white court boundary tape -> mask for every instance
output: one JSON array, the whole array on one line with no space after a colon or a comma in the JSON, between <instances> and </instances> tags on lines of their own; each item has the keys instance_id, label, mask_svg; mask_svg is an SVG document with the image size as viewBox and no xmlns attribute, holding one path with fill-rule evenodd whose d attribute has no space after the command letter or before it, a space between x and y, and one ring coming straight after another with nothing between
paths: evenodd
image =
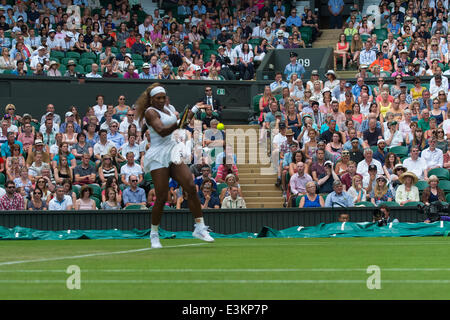
<instances>
[{"instance_id":1,"label":"white court boundary tape","mask_svg":"<svg viewBox=\"0 0 450 320\"><path fill-rule=\"evenodd\" d=\"M145 248L126 250L122 251L108 252L100 252L96 253L86 254L71 256L60 257L46 258L26 260L0 262L0 266L13 265L18 264L38 262L56 261L61 260L66 260L84 258L99 256L114 255L121 254L125 254L145 251L152 250L150 251L158 250L158 251L170 248L186 247L193 246L198 246L208 244L206 243L197 243L195 244L187 244L171 246L165 246L161 249L157 249Z\"/></svg>"},{"instance_id":2,"label":"white court boundary tape","mask_svg":"<svg viewBox=\"0 0 450 320\"><path fill-rule=\"evenodd\" d=\"M203 279L181 280L166 279L158 280L146 280L142 279L118 280L110 279L112 280L83 280L83 283L98 284L366 284L368 280L332 280L328 279L320 280L311 280L307 279L303 280L294 279L290 280L282 279L284 280L269 280L265 279L259 280L208 280ZM426 280L382 280L382 284L450 284L450 279L428 279ZM9 284L61 284L66 283L66 280L0 280L0 283Z\"/></svg>"},{"instance_id":3,"label":"white court boundary tape","mask_svg":"<svg viewBox=\"0 0 450 320\"><path fill-rule=\"evenodd\" d=\"M256 273L275 272L279 273L286 272L361 272L367 273L367 268L290 268L252 269L239 268L235 269L228 269L210 268L208 269L96 269L98 270L90 269L83 269L82 272L97 273L95 272L104 273L197 273L226 273L235 272ZM380 270L384 272L428 272L445 271L450 272L450 268L381 268ZM9 270L0 270L0 273L66 273L66 270L60 269L29 269L13 270L7 269Z\"/></svg>"}]
</instances>

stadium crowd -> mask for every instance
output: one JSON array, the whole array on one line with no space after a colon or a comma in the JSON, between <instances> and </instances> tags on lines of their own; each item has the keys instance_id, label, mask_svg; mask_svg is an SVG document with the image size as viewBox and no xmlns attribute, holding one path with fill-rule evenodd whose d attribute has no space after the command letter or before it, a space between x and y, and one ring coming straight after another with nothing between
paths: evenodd
<instances>
[{"instance_id":1,"label":"stadium crowd","mask_svg":"<svg viewBox=\"0 0 450 320\"><path fill-rule=\"evenodd\" d=\"M78 113L78 108L72 105L62 117L56 113L54 104L48 104L44 114L37 117L30 114L17 115L15 106L9 103L5 108L5 113L1 122L0 139L0 210L59 210L132 209L151 207L156 199L151 174L143 171L143 158L151 143L148 128L136 119L134 105L128 106L124 95L119 95L117 104L105 104L105 96L97 95L95 105L89 107L84 116ZM183 155L185 162L189 164L203 208L246 208L239 183L239 175L236 164L236 157L230 147L222 148L225 144L225 134L217 128L220 117L219 107L213 109L212 105L219 103L215 97L204 111L193 118L187 127L174 132L173 139L183 145ZM170 208L188 208L188 197L172 178L166 204ZM206 86L204 98L206 104L212 98L211 88ZM174 108L167 99L167 108Z\"/></svg>"},{"instance_id":2,"label":"stadium crowd","mask_svg":"<svg viewBox=\"0 0 450 320\"><path fill-rule=\"evenodd\" d=\"M160 9L155 9L152 14L145 13L138 1L118 0L80 0L18 1L0 0L0 45L2 49L0 60L0 71L7 74L73 77L151 79L190 79L226 80L235 79L252 80L255 76L255 68L270 49L307 47L320 33L317 18L308 7L300 14L288 3L281 1L248 0L244 1L218 0L199 1L181 0L162 14Z\"/></svg>"},{"instance_id":3,"label":"stadium crowd","mask_svg":"<svg viewBox=\"0 0 450 320\"><path fill-rule=\"evenodd\" d=\"M359 11L357 6L352 7L350 17L339 26L343 32L336 44L334 56L335 70L328 71L323 77L316 70L312 70L310 79L304 79L302 74L290 70L288 65L284 71L277 72L274 82L265 88L264 92L259 98L259 121L262 127L275 129L272 151L274 159L278 159L278 177L276 185L284 191L287 206L314 207L347 207L356 205L377 206L384 204L397 205L415 205L419 202L447 201L450 190L450 149L448 145L450 130L449 86L448 81L449 70L448 3L440 1L398 1L392 2L382 2L379 7L381 15L380 25L375 28L376 21ZM336 76L337 64L342 61L343 70L350 66L358 70L353 83ZM365 83L368 78L377 78L377 85ZM392 77L395 83L389 84L386 77ZM296 61L296 54L291 53L292 63Z\"/></svg>"}]
</instances>

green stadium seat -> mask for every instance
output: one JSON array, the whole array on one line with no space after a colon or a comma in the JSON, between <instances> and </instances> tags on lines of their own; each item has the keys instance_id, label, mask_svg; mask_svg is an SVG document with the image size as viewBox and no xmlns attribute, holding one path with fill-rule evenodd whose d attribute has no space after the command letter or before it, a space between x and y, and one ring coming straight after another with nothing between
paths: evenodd
<instances>
[{"instance_id":1,"label":"green stadium seat","mask_svg":"<svg viewBox=\"0 0 450 320\"><path fill-rule=\"evenodd\" d=\"M300 34L301 32L301 37L305 44L310 44L312 39L312 27L300 27L299 30Z\"/></svg>"},{"instance_id":2,"label":"green stadium seat","mask_svg":"<svg viewBox=\"0 0 450 320\"><path fill-rule=\"evenodd\" d=\"M80 59L91 59L95 61L97 60L97 54L96 54L93 52L86 52L82 54L81 55Z\"/></svg>"},{"instance_id":3,"label":"green stadium seat","mask_svg":"<svg viewBox=\"0 0 450 320\"><path fill-rule=\"evenodd\" d=\"M392 152L400 157L403 157L408 155L408 147L406 146L394 146L389 149L389 152Z\"/></svg>"},{"instance_id":4,"label":"green stadium seat","mask_svg":"<svg viewBox=\"0 0 450 320\"><path fill-rule=\"evenodd\" d=\"M428 173L428 177L432 176L430 175L435 175L437 176L439 180L450 180L450 172L448 169L442 168L433 168L435 169L431 169Z\"/></svg>"},{"instance_id":5,"label":"green stadium seat","mask_svg":"<svg viewBox=\"0 0 450 320\"><path fill-rule=\"evenodd\" d=\"M77 198L81 197L80 196L80 192L81 186L77 185L73 185L72 187L72 191L75 193Z\"/></svg>"},{"instance_id":6,"label":"green stadium seat","mask_svg":"<svg viewBox=\"0 0 450 320\"><path fill-rule=\"evenodd\" d=\"M416 202L416 201L412 202L409 202L404 204L405 207L409 207L409 206L413 207L417 207L419 204L423 205L423 203L419 201Z\"/></svg>"},{"instance_id":7,"label":"green stadium seat","mask_svg":"<svg viewBox=\"0 0 450 320\"><path fill-rule=\"evenodd\" d=\"M378 205L379 208L381 205L385 205L389 207L398 207L400 206L397 202L393 201L383 201L385 202L380 202Z\"/></svg>"},{"instance_id":8,"label":"green stadium seat","mask_svg":"<svg viewBox=\"0 0 450 320\"><path fill-rule=\"evenodd\" d=\"M217 186L217 194L220 195L223 189L228 187L229 186L225 183L219 183Z\"/></svg>"},{"instance_id":9,"label":"green stadium seat","mask_svg":"<svg viewBox=\"0 0 450 320\"><path fill-rule=\"evenodd\" d=\"M92 196L93 197L89 197L95 201L97 209L101 209L101 203L100 199L97 198Z\"/></svg>"},{"instance_id":10,"label":"green stadium seat","mask_svg":"<svg viewBox=\"0 0 450 320\"><path fill-rule=\"evenodd\" d=\"M414 185L419 189L419 193L420 192L424 190L428 187L429 187L429 185L426 181L422 180L420 180Z\"/></svg>"},{"instance_id":11,"label":"green stadium seat","mask_svg":"<svg viewBox=\"0 0 450 320\"><path fill-rule=\"evenodd\" d=\"M373 207L375 207L375 206L372 202L368 201L362 201L355 203L355 206Z\"/></svg>"},{"instance_id":12,"label":"green stadium seat","mask_svg":"<svg viewBox=\"0 0 450 320\"><path fill-rule=\"evenodd\" d=\"M213 45L214 43L215 42L211 39L205 38L203 39L202 39L200 44L205 44L209 46Z\"/></svg>"},{"instance_id":13,"label":"green stadium seat","mask_svg":"<svg viewBox=\"0 0 450 320\"><path fill-rule=\"evenodd\" d=\"M146 172L148 173L145 173L144 177L144 181L148 182L152 182L152 177L150 172Z\"/></svg>"},{"instance_id":14,"label":"green stadium seat","mask_svg":"<svg viewBox=\"0 0 450 320\"><path fill-rule=\"evenodd\" d=\"M82 65L78 65L75 67L75 71L81 74L85 74L85 70L83 66Z\"/></svg>"},{"instance_id":15,"label":"green stadium seat","mask_svg":"<svg viewBox=\"0 0 450 320\"><path fill-rule=\"evenodd\" d=\"M295 206L296 207L298 208L300 204L301 199L306 196L304 195L300 195L302 196L298 196L296 199Z\"/></svg>"},{"instance_id":16,"label":"green stadium seat","mask_svg":"<svg viewBox=\"0 0 450 320\"><path fill-rule=\"evenodd\" d=\"M143 66L144 62L143 60L134 60L135 69L136 68L141 68Z\"/></svg>"},{"instance_id":17,"label":"green stadium seat","mask_svg":"<svg viewBox=\"0 0 450 320\"><path fill-rule=\"evenodd\" d=\"M81 57L81 55L77 52L67 52L66 55L67 58L79 60Z\"/></svg>"},{"instance_id":18,"label":"green stadium seat","mask_svg":"<svg viewBox=\"0 0 450 320\"><path fill-rule=\"evenodd\" d=\"M124 210L139 210L146 209L146 208L140 205L130 205L126 207L125 206Z\"/></svg>"},{"instance_id":19,"label":"green stadium seat","mask_svg":"<svg viewBox=\"0 0 450 320\"><path fill-rule=\"evenodd\" d=\"M102 198L101 193L102 191L100 186L96 184L89 184L90 188L91 186L92 192L92 196L97 198L100 199Z\"/></svg>"},{"instance_id":20,"label":"green stadium seat","mask_svg":"<svg viewBox=\"0 0 450 320\"><path fill-rule=\"evenodd\" d=\"M70 60L75 60L73 61L78 62L78 60L76 59L68 58L64 58L62 59L61 60L61 64L65 66L67 66L67 65Z\"/></svg>"},{"instance_id":21,"label":"green stadium seat","mask_svg":"<svg viewBox=\"0 0 450 320\"><path fill-rule=\"evenodd\" d=\"M259 115L260 112L259 107L259 102L262 97L262 95L261 94L254 96L252 99L252 103L254 112Z\"/></svg>"},{"instance_id":22,"label":"green stadium seat","mask_svg":"<svg viewBox=\"0 0 450 320\"><path fill-rule=\"evenodd\" d=\"M449 192L446 196L446 202L449 203L450 203L450 194Z\"/></svg>"},{"instance_id":23,"label":"green stadium seat","mask_svg":"<svg viewBox=\"0 0 450 320\"><path fill-rule=\"evenodd\" d=\"M82 66L85 67L87 65L91 65L96 62L95 61L95 60L88 58L81 58L78 63Z\"/></svg>"},{"instance_id":24,"label":"green stadium seat","mask_svg":"<svg viewBox=\"0 0 450 320\"><path fill-rule=\"evenodd\" d=\"M52 58L49 60L54 60L52 59L57 58L58 60L62 60L61 59L65 58L65 53L61 51L58 51L52 50L50 54L50 58Z\"/></svg>"},{"instance_id":25,"label":"green stadium seat","mask_svg":"<svg viewBox=\"0 0 450 320\"><path fill-rule=\"evenodd\" d=\"M0 173L0 185L4 185L6 181L6 177L4 173Z\"/></svg>"},{"instance_id":26,"label":"green stadium seat","mask_svg":"<svg viewBox=\"0 0 450 320\"><path fill-rule=\"evenodd\" d=\"M448 180L441 180L438 185L445 193L449 193L450 191L450 181Z\"/></svg>"},{"instance_id":27,"label":"green stadium seat","mask_svg":"<svg viewBox=\"0 0 450 320\"><path fill-rule=\"evenodd\" d=\"M206 52L207 51L211 49L209 48L211 48L209 44L207 44L201 43L199 46L199 47L202 52Z\"/></svg>"},{"instance_id":28,"label":"green stadium seat","mask_svg":"<svg viewBox=\"0 0 450 320\"><path fill-rule=\"evenodd\" d=\"M138 54L131 54L133 61L136 62L136 60L140 61L144 60L143 59L142 55Z\"/></svg>"}]
</instances>

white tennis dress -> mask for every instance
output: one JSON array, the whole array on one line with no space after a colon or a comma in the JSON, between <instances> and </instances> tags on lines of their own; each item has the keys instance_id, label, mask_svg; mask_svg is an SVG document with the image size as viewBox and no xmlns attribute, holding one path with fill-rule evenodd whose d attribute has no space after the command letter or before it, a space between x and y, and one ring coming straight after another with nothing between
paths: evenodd
<instances>
[{"instance_id":1,"label":"white tennis dress","mask_svg":"<svg viewBox=\"0 0 450 320\"><path fill-rule=\"evenodd\" d=\"M182 163L183 148L183 144L178 144L172 137L172 133L164 137L161 136L146 122L150 135L150 147L146 152L144 158L144 172L149 172L161 168L168 168L172 162L178 164ZM170 113L170 115L153 107L148 107L156 112L160 115L160 119L164 126L169 126L177 122L177 117L172 108L165 106L164 109Z\"/></svg>"}]
</instances>

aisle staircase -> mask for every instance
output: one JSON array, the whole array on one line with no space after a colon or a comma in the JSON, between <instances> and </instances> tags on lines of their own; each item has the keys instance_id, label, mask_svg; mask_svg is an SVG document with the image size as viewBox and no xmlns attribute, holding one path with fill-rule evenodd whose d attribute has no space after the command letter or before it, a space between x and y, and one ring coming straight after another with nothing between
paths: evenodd
<instances>
[{"instance_id":1,"label":"aisle staircase","mask_svg":"<svg viewBox=\"0 0 450 320\"><path fill-rule=\"evenodd\" d=\"M322 34L312 45L313 48L327 48L329 47L334 49L339 37L343 30L335 29L324 29ZM353 68L349 70L343 71L339 69L335 71L337 75L338 79L350 79L354 78L358 71ZM338 66L342 67L338 61Z\"/></svg>"},{"instance_id":2,"label":"aisle staircase","mask_svg":"<svg viewBox=\"0 0 450 320\"><path fill-rule=\"evenodd\" d=\"M274 185L277 178L276 172L272 169L270 165L262 165L258 163L249 163L249 154L257 155L259 150L258 144L250 144L249 139L246 138L245 145L237 146L237 141L234 142L234 151L237 156L238 162L239 181L243 196L246 202L247 208L283 208L283 199L281 190ZM226 125L226 129L241 129L245 132L249 129L255 130L259 134L259 125ZM245 163L240 163L239 158L244 159L245 154Z\"/></svg>"}]
</instances>

